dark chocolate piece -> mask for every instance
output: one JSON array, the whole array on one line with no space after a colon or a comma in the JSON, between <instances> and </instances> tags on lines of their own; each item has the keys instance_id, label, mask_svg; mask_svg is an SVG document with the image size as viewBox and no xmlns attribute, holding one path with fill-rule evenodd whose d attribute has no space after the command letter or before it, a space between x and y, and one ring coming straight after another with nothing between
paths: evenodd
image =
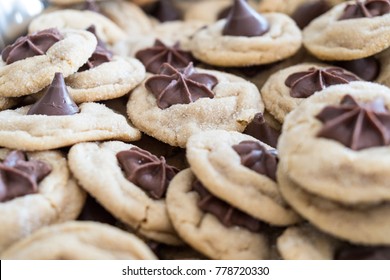
<instances>
[{"instance_id":1,"label":"dark chocolate piece","mask_svg":"<svg viewBox=\"0 0 390 280\"><path fill-rule=\"evenodd\" d=\"M269 31L269 24L266 19L254 10L247 4L245 0L235 0L232 8L227 18L226 23L223 29L222 34L226 36L244 36L249 37L260 36L264 34Z\"/></svg>"},{"instance_id":2,"label":"dark chocolate piece","mask_svg":"<svg viewBox=\"0 0 390 280\"><path fill-rule=\"evenodd\" d=\"M241 164L247 167L260 174L264 175L268 177L274 181L276 181L276 172L278 163L277 152L276 150L268 150L262 145L258 142L254 141L243 141L238 144L231 147L239 154L241 160Z\"/></svg>"},{"instance_id":3,"label":"dark chocolate piece","mask_svg":"<svg viewBox=\"0 0 390 280\"><path fill-rule=\"evenodd\" d=\"M12 151L7 156L1 164L0 162L0 202L8 201L14 198L38 192L38 183L46 177L51 171L51 167L43 161L35 160L28 160L26 154L20 151Z\"/></svg>"},{"instance_id":4,"label":"dark chocolate piece","mask_svg":"<svg viewBox=\"0 0 390 280\"><path fill-rule=\"evenodd\" d=\"M196 179L192 184L192 190L198 193L200 197L197 205L200 209L213 215L224 225L227 227L238 226L243 227L253 232L258 232L266 227L264 223L237 209L231 206L227 203L214 196L204 187L200 181Z\"/></svg>"},{"instance_id":5,"label":"dark chocolate piece","mask_svg":"<svg viewBox=\"0 0 390 280\"><path fill-rule=\"evenodd\" d=\"M374 81L378 76L379 75L381 66L379 60L372 56L365 58L347 61L340 61L334 62L334 64L347 70L355 74L361 78L362 79L368 81Z\"/></svg>"},{"instance_id":6,"label":"dark chocolate piece","mask_svg":"<svg viewBox=\"0 0 390 280\"><path fill-rule=\"evenodd\" d=\"M79 109L70 96L67 90L62 73L55 73L54 79L51 84L47 89L43 97L39 100L33 105L31 107L27 113L27 115L46 115L50 116L61 115L72 115L78 113Z\"/></svg>"},{"instance_id":7,"label":"dark chocolate piece","mask_svg":"<svg viewBox=\"0 0 390 280\"><path fill-rule=\"evenodd\" d=\"M46 53L49 48L57 42L63 39L63 37L60 33L57 28L51 28L44 30L40 31L27 36L20 37L11 45L6 46L1 53L3 61L7 64L10 64L16 61L31 57L38 55L42 55Z\"/></svg>"},{"instance_id":8,"label":"dark chocolate piece","mask_svg":"<svg viewBox=\"0 0 390 280\"><path fill-rule=\"evenodd\" d=\"M374 0L358 1L358 0L353 4L348 4L345 8L343 13L339 20L343 20L361 18L367 17L370 18L384 15L390 12L390 0Z\"/></svg>"},{"instance_id":9,"label":"dark chocolate piece","mask_svg":"<svg viewBox=\"0 0 390 280\"><path fill-rule=\"evenodd\" d=\"M86 0L86 2L84 4L83 10L91 11L93 12L100 13L101 11L100 7L98 5L95 0Z\"/></svg>"},{"instance_id":10,"label":"dark chocolate piece","mask_svg":"<svg viewBox=\"0 0 390 280\"><path fill-rule=\"evenodd\" d=\"M329 10L331 8L329 4L324 0L318 0L314 1L309 1L311 2L301 4L293 13L291 16L293 20L297 23L298 26L302 29L308 25L311 21Z\"/></svg>"},{"instance_id":11,"label":"dark chocolate piece","mask_svg":"<svg viewBox=\"0 0 390 280\"><path fill-rule=\"evenodd\" d=\"M346 84L352 81L361 80L356 76L346 72L342 69L337 67L317 69L313 67L306 71L294 73L287 77L285 81L285 85L291 88L290 93L291 97L298 98L306 98L310 96L316 92L324 89L329 86L339 84Z\"/></svg>"},{"instance_id":12,"label":"dark chocolate piece","mask_svg":"<svg viewBox=\"0 0 390 280\"><path fill-rule=\"evenodd\" d=\"M323 127L318 131L317 136L334 140L353 150L359 150L372 147L385 146L390 144L390 114L384 103L383 99L378 98L369 103L359 103L350 95L346 95L342 100L340 105L326 107L315 117L323 123Z\"/></svg>"},{"instance_id":13,"label":"dark chocolate piece","mask_svg":"<svg viewBox=\"0 0 390 280\"><path fill-rule=\"evenodd\" d=\"M254 137L264 143L276 148L278 139L280 135L280 132L275 129L267 124L262 113L257 113L254 117L252 121L250 122L246 128L243 133Z\"/></svg>"},{"instance_id":14,"label":"dark chocolate piece","mask_svg":"<svg viewBox=\"0 0 390 280\"><path fill-rule=\"evenodd\" d=\"M97 36L96 32L96 28L93 24L86 30L94 34L97 40L97 45L94 51L91 56L85 64L78 69L78 73L79 72L85 71L98 66L106 62L110 62L112 60L113 54L110 50L108 50L105 43Z\"/></svg>"},{"instance_id":15,"label":"dark chocolate piece","mask_svg":"<svg viewBox=\"0 0 390 280\"><path fill-rule=\"evenodd\" d=\"M178 169L167 164L164 157L159 158L145 150L135 147L134 147L129 150L119 152L116 156L121 167L123 169L127 179L144 190L152 199L160 199L164 197L169 183L172 179L179 171Z\"/></svg>"},{"instance_id":16,"label":"dark chocolate piece","mask_svg":"<svg viewBox=\"0 0 390 280\"><path fill-rule=\"evenodd\" d=\"M166 63L160 68L160 74L154 76L146 80L145 85L148 90L156 97L158 108L165 109L175 104L187 104L194 102L200 98L213 98L214 96L212 89L218 82L217 78L209 74L197 73L194 68L192 63L188 64L187 67L181 69L177 69Z\"/></svg>"},{"instance_id":17,"label":"dark chocolate piece","mask_svg":"<svg viewBox=\"0 0 390 280\"><path fill-rule=\"evenodd\" d=\"M164 63L168 63L175 68L183 68L187 66L193 59L193 58L190 52L184 51L179 47L179 43L174 44L171 48L160 41L161 40L156 39L153 47L148 48L138 51L135 56L143 63L147 71L155 74L159 73L160 68Z\"/></svg>"}]
</instances>

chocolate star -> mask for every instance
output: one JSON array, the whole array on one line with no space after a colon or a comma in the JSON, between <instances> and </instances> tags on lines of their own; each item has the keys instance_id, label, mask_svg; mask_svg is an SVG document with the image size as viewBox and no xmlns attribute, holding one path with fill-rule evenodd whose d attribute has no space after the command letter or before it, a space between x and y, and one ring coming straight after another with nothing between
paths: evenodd
<instances>
[{"instance_id":1,"label":"chocolate star","mask_svg":"<svg viewBox=\"0 0 390 280\"><path fill-rule=\"evenodd\" d=\"M185 67L193 60L192 56L190 52L184 51L179 47L179 43L177 43L171 47L168 46L159 40L157 38L153 47L148 48L138 51L135 56L143 63L147 71L152 73L157 74L162 64L168 63L175 68L181 68Z\"/></svg>"},{"instance_id":2,"label":"chocolate star","mask_svg":"<svg viewBox=\"0 0 390 280\"><path fill-rule=\"evenodd\" d=\"M294 73L287 77L285 81L285 85L291 88L290 93L291 97L298 98L306 98L310 96L316 92L326 88L331 85L340 84L346 84L352 81L360 80L357 76L347 73L343 69L334 67L330 68L317 69L313 67L306 71Z\"/></svg>"},{"instance_id":3,"label":"chocolate star","mask_svg":"<svg viewBox=\"0 0 390 280\"><path fill-rule=\"evenodd\" d=\"M8 65L16 61L31 57L38 55L42 55L46 53L49 48L57 42L64 38L56 28L51 28L44 30L40 31L27 36L20 37L11 45L5 47L1 54L3 59Z\"/></svg>"},{"instance_id":4,"label":"chocolate star","mask_svg":"<svg viewBox=\"0 0 390 280\"><path fill-rule=\"evenodd\" d=\"M277 142L280 135L280 132L275 129L267 124L262 113L257 113L252 120L245 129L243 133L246 134L250 135L254 137L262 142L267 144L273 147L277 147Z\"/></svg>"},{"instance_id":5,"label":"chocolate star","mask_svg":"<svg viewBox=\"0 0 390 280\"><path fill-rule=\"evenodd\" d=\"M390 114L384 103L383 99L376 99L370 103L359 104L352 96L346 95L342 100L340 105L326 107L315 117L325 124L316 135L320 137L336 140L345 146L355 150L359 150L372 147L390 145Z\"/></svg>"},{"instance_id":6,"label":"chocolate star","mask_svg":"<svg viewBox=\"0 0 390 280\"><path fill-rule=\"evenodd\" d=\"M36 160L28 160L25 154L20 151L11 151L0 165L0 202L4 202L14 198L38 192L38 183L50 173L51 169L49 165L42 161Z\"/></svg>"},{"instance_id":7,"label":"chocolate star","mask_svg":"<svg viewBox=\"0 0 390 280\"><path fill-rule=\"evenodd\" d=\"M219 82L214 76L208 74L198 73L195 70L192 63L188 64L187 67L181 69L177 69L165 62L160 69L160 74L154 76L148 79L145 83L146 88L157 98L157 104L160 109L165 109L175 104L188 104L204 97L213 98L214 95L211 89Z\"/></svg>"},{"instance_id":8,"label":"chocolate star","mask_svg":"<svg viewBox=\"0 0 390 280\"><path fill-rule=\"evenodd\" d=\"M151 197L155 199L160 199L164 197L169 183L173 177L180 171L176 168L167 164L164 157L158 158L147 151L134 146L131 150L118 152L116 156L120 165L124 171L128 180L141 188Z\"/></svg>"},{"instance_id":9,"label":"chocolate star","mask_svg":"<svg viewBox=\"0 0 390 280\"><path fill-rule=\"evenodd\" d=\"M348 4L339 20L343 20L350 19L367 17L369 18L379 16L381 16L390 12L390 0L368 0L366 1L357 1L353 4Z\"/></svg>"},{"instance_id":10,"label":"chocolate star","mask_svg":"<svg viewBox=\"0 0 390 280\"><path fill-rule=\"evenodd\" d=\"M278 161L277 154L277 150L267 150L264 146L257 142L253 141L243 141L238 144L231 147L239 154L241 160L241 164L247 167L260 174L262 174L268 177L274 181L276 181L276 173Z\"/></svg>"},{"instance_id":11,"label":"chocolate star","mask_svg":"<svg viewBox=\"0 0 390 280\"><path fill-rule=\"evenodd\" d=\"M88 31L94 34L97 40L97 45L93 53L86 63L82 66L79 68L78 72L81 72L98 66L106 62L107 62L111 61L113 54L110 50L107 49L106 44L102 41L100 39L97 35L96 32L96 27L92 24L90 27L86 29Z\"/></svg>"}]
</instances>

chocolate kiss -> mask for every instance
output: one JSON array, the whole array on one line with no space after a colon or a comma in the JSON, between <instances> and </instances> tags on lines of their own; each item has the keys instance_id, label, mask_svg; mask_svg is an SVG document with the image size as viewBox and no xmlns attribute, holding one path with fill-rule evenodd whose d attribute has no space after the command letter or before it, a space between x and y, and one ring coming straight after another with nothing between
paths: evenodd
<instances>
[{"instance_id":1,"label":"chocolate kiss","mask_svg":"<svg viewBox=\"0 0 390 280\"><path fill-rule=\"evenodd\" d=\"M222 33L223 35L234 36L243 36L250 37L263 35L265 33L269 30L269 25L266 19L254 10L243 0L235 0L232 8L227 18L227 21Z\"/></svg>"},{"instance_id":2,"label":"chocolate kiss","mask_svg":"<svg viewBox=\"0 0 390 280\"><path fill-rule=\"evenodd\" d=\"M55 73L55 76L51 84L46 91L43 97L34 104L29 110L27 114L28 115L71 115L75 114L79 112L79 108L72 99L69 94L66 87L62 73Z\"/></svg>"}]
</instances>

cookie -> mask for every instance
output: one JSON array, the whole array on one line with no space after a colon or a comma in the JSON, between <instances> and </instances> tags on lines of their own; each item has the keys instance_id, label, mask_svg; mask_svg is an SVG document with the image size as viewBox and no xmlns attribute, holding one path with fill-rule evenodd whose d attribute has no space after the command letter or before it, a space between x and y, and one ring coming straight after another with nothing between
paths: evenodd
<instances>
[{"instance_id":1,"label":"cookie","mask_svg":"<svg viewBox=\"0 0 390 280\"><path fill-rule=\"evenodd\" d=\"M28 28L29 34L43 29L56 27L57 28L63 28L86 29L91 25L95 25L98 36L105 42L111 45L126 37L126 33L112 21L106 17L98 13L86 10L87 11L81 11L69 9L63 9L61 10L53 11L49 13L42 14L31 21L31 22ZM80 46L85 45L80 42L79 43Z\"/></svg>"},{"instance_id":2,"label":"cookie","mask_svg":"<svg viewBox=\"0 0 390 280\"><path fill-rule=\"evenodd\" d=\"M16 97L28 95L39 91L49 85L52 80L55 73L60 72L66 77L72 74L87 61L95 49L97 42L95 37L88 31L67 29L67 30L48 29L18 39L14 44L5 48L2 53L2 60L8 64L0 65L0 96L5 97Z\"/></svg>"},{"instance_id":3,"label":"cookie","mask_svg":"<svg viewBox=\"0 0 390 280\"><path fill-rule=\"evenodd\" d=\"M390 46L390 12L390 1L385 1L367 0L363 1L342 3L337 5L327 12L314 20L303 30L303 44L312 54L321 59L326 60L350 60L362 58L370 56L380 52L386 49Z\"/></svg>"},{"instance_id":4,"label":"cookie","mask_svg":"<svg viewBox=\"0 0 390 280\"><path fill-rule=\"evenodd\" d=\"M138 148L130 144L126 144L122 142L114 141L115 142L93 143L84 143L78 144L72 147L69 153L69 163L70 167L81 186L89 192L100 204L121 221L131 226L135 232L148 238L154 240L164 243L177 245L181 243L174 230L167 213L164 195L164 189L161 184L165 182L165 179L158 176L162 174L166 177L167 181L173 173L171 169L159 169L164 167L157 157L154 156L155 164L147 159L154 158L146 153L140 157L139 161L147 165L149 163L150 169L137 169L129 158L128 164L123 151L128 151L132 148L139 152ZM136 173L129 175L122 171L122 167L126 171L128 167ZM152 180L149 174L154 174ZM126 178L130 175L131 181ZM166 173L157 173L161 171Z\"/></svg>"},{"instance_id":5,"label":"cookie","mask_svg":"<svg viewBox=\"0 0 390 280\"><path fill-rule=\"evenodd\" d=\"M140 7L130 2L122 1L102 1L98 6L102 14L112 20L118 26L125 31L128 36L141 35L145 35L152 32L153 28L152 22Z\"/></svg>"},{"instance_id":6,"label":"cookie","mask_svg":"<svg viewBox=\"0 0 390 280\"><path fill-rule=\"evenodd\" d=\"M0 97L0 111L3 110L8 109L18 104L20 100L19 98L12 98Z\"/></svg>"},{"instance_id":7,"label":"cookie","mask_svg":"<svg viewBox=\"0 0 390 280\"><path fill-rule=\"evenodd\" d=\"M332 85L339 84L345 84L354 81L360 80L360 78L350 72L340 68L328 65L308 63L303 64L299 64L285 68L271 75L265 83L261 90L262 95L266 110L280 122L283 123L285 116L299 105L303 101L314 93Z\"/></svg>"},{"instance_id":8,"label":"cookie","mask_svg":"<svg viewBox=\"0 0 390 280\"><path fill-rule=\"evenodd\" d=\"M296 226L287 228L277 239L277 249L284 260L330 260L334 259L334 255L339 242L335 239L328 235L319 231L310 225L308 224L303 224Z\"/></svg>"},{"instance_id":9,"label":"cookie","mask_svg":"<svg viewBox=\"0 0 390 280\"><path fill-rule=\"evenodd\" d=\"M185 69L176 69L165 63L159 74L151 77L131 93L127 107L127 112L130 119L138 129L155 138L172 146L179 146L184 148L189 137L196 132L215 129L242 131L257 112L263 112L263 106L259 92L254 85L238 77L222 72L194 69L190 63ZM175 98L170 97L169 88L165 89L168 81L172 81L177 85L170 90L175 92Z\"/></svg>"},{"instance_id":10,"label":"cookie","mask_svg":"<svg viewBox=\"0 0 390 280\"><path fill-rule=\"evenodd\" d=\"M66 89L64 80L61 73L57 73L52 83L45 93L43 97L34 104L0 112L0 145L4 147L18 149L33 151L40 150L45 150L68 146L85 141L94 141L114 139L129 141L138 140L141 136L140 132L129 124L125 117L112 111L104 105L90 102L81 104L79 107L74 103Z\"/></svg>"},{"instance_id":11,"label":"cookie","mask_svg":"<svg viewBox=\"0 0 390 280\"><path fill-rule=\"evenodd\" d=\"M277 158L275 154L276 150L255 139L250 136L235 132L231 132L220 130L199 133L191 137L187 143L187 157L192 171L202 183L212 194L253 217L275 226L285 226L298 222L300 218L284 201L279 192L276 178Z\"/></svg>"},{"instance_id":12,"label":"cookie","mask_svg":"<svg viewBox=\"0 0 390 280\"><path fill-rule=\"evenodd\" d=\"M40 228L49 225L63 222L76 218L80 212L85 200L85 192L79 188L68 169L67 161L64 155L57 151L50 151L30 153L26 153L19 151L13 151L6 149L0 149L0 171L1 175L0 208L2 226L0 232L0 252L15 242L31 234Z\"/></svg>"},{"instance_id":13,"label":"cookie","mask_svg":"<svg viewBox=\"0 0 390 280\"><path fill-rule=\"evenodd\" d=\"M383 203L390 200L390 191L386 184L389 165L387 157L389 151L387 136L388 125L383 121L387 117L390 106L390 88L373 83L365 82L352 82L345 85L335 85L317 93L309 98L286 117L278 144L280 161L289 177L307 191L325 198L347 205L372 204Z\"/></svg>"},{"instance_id":14,"label":"cookie","mask_svg":"<svg viewBox=\"0 0 390 280\"><path fill-rule=\"evenodd\" d=\"M300 47L302 38L301 32L293 20L284 14L272 13L260 15L256 12L243 0L236 0L234 6L226 20L222 19L213 24L211 24L195 33L190 42L190 47L193 54L196 58L206 63L217 66L227 66L235 67L266 64L281 60L294 55Z\"/></svg>"},{"instance_id":15,"label":"cookie","mask_svg":"<svg viewBox=\"0 0 390 280\"><path fill-rule=\"evenodd\" d=\"M220 0L218 1L198 1L191 3L192 5L185 10L184 17L185 20L197 20L202 21L206 23L213 23L219 19L222 12L226 9L231 7L232 1L228 0Z\"/></svg>"},{"instance_id":16,"label":"cookie","mask_svg":"<svg viewBox=\"0 0 390 280\"><path fill-rule=\"evenodd\" d=\"M108 225L94 222L82 222L70 221L68 222L43 228L30 236L13 245L1 255L1 259L62 260L95 260L99 259L104 260L154 260L157 258L144 242L134 235Z\"/></svg>"},{"instance_id":17,"label":"cookie","mask_svg":"<svg viewBox=\"0 0 390 280\"><path fill-rule=\"evenodd\" d=\"M286 168L280 163L277 175L281 193L287 202L301 215L317 228L324 232L350 242L365 245L390 245L390 240L389 236L390 228L390 223L387 217L390 213L390 205L388 202L376 204L358 206L353 207L323 198L305 190L286 174Z\"/></svg>"},{"instance_id":18,"label":"cookie","mask_svg":"<svg viewBox=\"0 0 390 280\"><path fill-rule=\"evenodd\" d=\"M189 168L182 171L174 177L169 186L167 194L167 203L169 215L175 228L182 238L194 248L208 257L215 259L267 259L269 255L269 247L266 236L261 233L250 231L242 227L235 226L231 227L227 227L220 222L214 215L202 211L197 205L200 199L199 194L192 190L192 184L195 178Z\"/></svg>"}]
</instances>

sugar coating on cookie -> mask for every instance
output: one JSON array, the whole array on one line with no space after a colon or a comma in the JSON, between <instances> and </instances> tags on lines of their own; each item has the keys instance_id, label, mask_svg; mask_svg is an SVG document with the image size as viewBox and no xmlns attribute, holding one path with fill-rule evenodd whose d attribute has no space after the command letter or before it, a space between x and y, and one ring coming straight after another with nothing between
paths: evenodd
<instances>
[{"instance_id":1,"label":"sugar coating on cookie","mask_svg":"<svg viewBox=\"0 0 390 280\"><path fill-rule=\"evenodd\" d=\"M324 14L312 21L303 31L303 44L312 54L321 59L326 60L349 60L367 57L380 52L386 49L390 46L390 12L376 16L348 18L343 18L349 5L369 5L370 0L362 1L342 3L334 7ZM382 1L381 5L390 5L389 1Z\"/></svg>"},{"instance_id":2,"label":"sugar coating on cookie","mask_svg":"<svg viewBox=\"0 0 390 280\"><path fill-rule=\"evenodd\" d=\"M236 76L216 71L201 70L196 68L196 72L211 75L217 78L218 83L212 88L213 98L200 98L194 102L187 104L176 104L164 109L160 109L157 105L157 99L143 84L135 89L131 94L127 106L127 114L136 127L147 134L173 146L177 146L184 147L189 137L194 133L206 130L219 129L242 131L257 112L263 112L263 104L259 93L256 87L252 84Z\"/></svg>"},{"instance_id":3,"label":"sugar coating on cookie","mask_svg":"<svg viewBox=\"0 0 390 280\"><path fill-rule=\"evenodd\" d=\"M38 229L48 225L74 219L79 215L85 200L85 192L79 188L69 171L66 158L59 151L47 151L43 152L27 153L28 160L35 160L44 162L52 170L49 174L39 182L36 193L22 195L0 203L0 212L2 216L2 226L0 232L0 252L13 243L29 235ZM2 162L11 151L7 149L0 149L0 156Z\"/></svg>"},{"instance_id":4,"label":"sugar coating on cookie","mask_svg":"<svg viewBox=\"0 0 390 280\"><path fill-rule=\"evenodd\" d=\"M139 238L135 235L106 224L91 222L70 221L64 223L43 228L27 238L15 244L1 255L2 259L49 259L56 260L60 259L65 260L95 260L99 259L104 260L110 259L115 260L123 259L124 260L154 260L157 258L147 245Z\"/></svg>"},{"instance_id":5,"label":"sugar coating on cookie","mask_svg":"<svg viewBox=\"0 0 390 280\"><path fill-rule=\"evenodd\" d=\"M72 74L87 61L95 49L97 42L95 37L89 32L81 30L63 29L59 32L64 38L55 43L47 50L45 54L29 57L19 60L7 65L0 65L0 96L7 97L15 97L29 95L39 91L50 84L56 72L61 72L66 77Z\"/></svg>"},{"instance_id":6,"label":"sugar coating on cookie","mask_svg":"<svg viewBox=\"0 0 390 280\"><path fill-rule=\"evenodd\" d=\"M241 227L226 227L214 216L199 209L197 205L199 199L199 195L190 189L192 182L195 178L190 169L187 169L182 171L174 177L168 189L167 198L168 211L175 228L183 239L194 248L212 259L267 259L269 255L269 245L264 234L260 233L255 233Z\"/></svg>"},{"instance_id":7,"label":"sugar coating on cookie","mask_svg":"<svg viewBox=\"0 0 390 280\"><path fill-rule=\"evenodd\" d=\"M123 222L128 225L136 232L153 240L168 244L177 245L181 243L173 228L167 213L165 199L153 199L143 190L138 186L128 180L119 163L116 155L120 152L129 150L136 146L117 141L97 143L84 143L78 144L72 147L69 153L69 165L75 176L82 186L85 189L116 217Z\"/></svg>"}]
</instances>

